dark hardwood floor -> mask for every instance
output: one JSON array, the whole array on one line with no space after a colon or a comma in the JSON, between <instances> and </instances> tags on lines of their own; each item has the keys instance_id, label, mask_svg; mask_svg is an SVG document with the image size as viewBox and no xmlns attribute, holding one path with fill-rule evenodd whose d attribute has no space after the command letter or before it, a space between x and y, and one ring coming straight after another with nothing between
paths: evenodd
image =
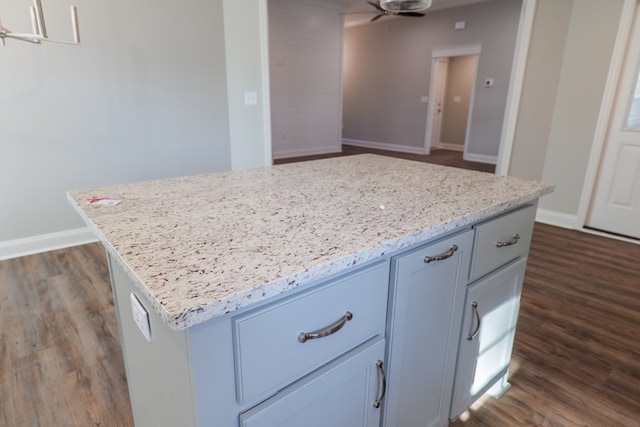
<instances>
[{"instance_id":1,"label":"dark hardwood floor","mask_svg":"<svg viewBox=\"0 0 640 427\"><path fill-rule=\"evenodd\" d=\"M569 426L640 426L640 245L536 223L525 280L510 376L512 386L500 400L485 398L462 418L452 423L454 427ZM98 243L0 262L0 426L129 426L133 424L104 251Z\"/></svg>"},{"instance_id":2,"label":"dark hardwood floor","mask_svg":"<svg viewBox=\"0 0 640 427\"><path fill-rule=\"evenodd\" d=\"M495 172L495 165L468 161L462 159L462 152L447 150L432 150L429 155L423 155L381 150L365 148L347 145L342 145L342 152L329 154L280 159L274 161L275 164L279 164L310 160L367 153L379 154L388 156L437 164L491 173Z\"/></svg>"}]
</instances>

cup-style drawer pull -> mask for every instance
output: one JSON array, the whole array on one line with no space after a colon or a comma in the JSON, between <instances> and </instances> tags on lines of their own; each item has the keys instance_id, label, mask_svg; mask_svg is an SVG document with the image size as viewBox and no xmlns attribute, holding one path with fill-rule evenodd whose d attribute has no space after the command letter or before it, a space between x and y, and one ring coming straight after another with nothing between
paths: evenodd
<instances>
[{"instance_id":1,"label":"cup-style drawer pull","mask_svg":"<svg viewBox=\"0 0 640 427\"><path fill-rule=\"evenodd\" d=\"M520 235L519 234L515 234L510 240L503 242L496 242L496 247L499 248L510 246L517 244L520 239Z\"/></svg>"},{"instance_id":2,"label":"cup-style drawer pull","mask_svg":"<svg viewBox=\"0 0 640 427\"><path fill-rule=\"evenodd\" d=\"M347 311L340 319L333 323L325 327L315 331L309 332L301 332L298 336L298 340L300 343L304 343L309 340L322 338L333 334L337 332L344 327L347 321L352 320L353 316L352 312Z\"/></svg>"},{"instance_id":3,"label":"cup-style drawer pull","mask_svg":"<svg viewBox=\"0 0 640 427\"><path fill-rule=\"evenodd\" d=\"M474 332L473 329L473 323L474 325L473 319L472 319L469 333L467 337L467 340L471 341L472 340L476 337L480 329L481 321L481 320L478 309L478 303L475 301L473 301L472 305L472 309L474 316L475 314L476 322L477 325Z\"/></svg>"},{"instance_id":4,"label":"cup-style drawer pull","mask_svg":"<svg viewBox=\"0 0 640 427\"><path fill-rule=\"evenodd\" d=\"M437 261L445 260L453 256L458 249L458 245L452 245L450 249L447 251L441 254L432 256L425 256L424 261L424 263L429 263Z\"/></svg>"},{"instance_id":5,"label":"cup-style drawer pull","mask_svg":"<svg viewBox=\"0 0 640 427\"><path fill-rule=\"evenodd\" d=\"M383 366L383 362L379 359L376 364L378 372L378 384L376 396L379 396L373 403L374 408L380 408L382 399L383 399L386 393L386 377Z\"/></svg>"}]
</instances>

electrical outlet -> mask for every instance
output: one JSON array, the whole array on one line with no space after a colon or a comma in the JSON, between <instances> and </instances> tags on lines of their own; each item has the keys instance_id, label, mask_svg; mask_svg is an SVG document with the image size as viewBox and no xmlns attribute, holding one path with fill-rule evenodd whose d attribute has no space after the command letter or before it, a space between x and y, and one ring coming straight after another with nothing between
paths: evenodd
<instances>
[{"instance_id":1,"label":"electrical outlet","mask_svg":"<svg viewBox=\"0 0 640 427\"><path fill-rule=\"evenodd\" d=\"M130 295L132 310L133 317L134 321L147 341L151 343L151 333L150 326L149 317L148 313L142 304L135 295L136 294L132 293Z\"/></svg>"}]
</instances>

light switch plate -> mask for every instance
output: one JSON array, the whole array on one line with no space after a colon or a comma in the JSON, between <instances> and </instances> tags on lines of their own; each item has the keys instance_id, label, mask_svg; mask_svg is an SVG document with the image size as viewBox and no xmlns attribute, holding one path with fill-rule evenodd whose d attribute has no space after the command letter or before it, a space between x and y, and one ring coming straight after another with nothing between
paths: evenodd
<instances>
[{"instance_id":1,"label":"light switch plate","mask_svg":"<svg viewBox=\"0 0 640 427\"><path fill-rule=\"evenodd\" d=\"M244 99L245 105L252 106L258 105L257 104L257 93L255 92L245 92L244 95Z\"/></svg>"},{"instance_id":2,"label":"light switch plate","mask_svg":"<svg viewBox=\"0 0 640 427\"><path fill-rule=\"evenodd\" d=\"M151 333L150 326L149 317L148 313L142 304L135 295L136 294L132 293L130 295L132 310L133 317L134 321L147 341L151 343Z\"/></svg>"}]
</instances>

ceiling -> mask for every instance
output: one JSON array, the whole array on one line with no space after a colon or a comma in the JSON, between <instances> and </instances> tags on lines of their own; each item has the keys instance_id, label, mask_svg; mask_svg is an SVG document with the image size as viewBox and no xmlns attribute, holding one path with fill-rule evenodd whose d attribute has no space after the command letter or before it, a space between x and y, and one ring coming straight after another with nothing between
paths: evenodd
<instances>
[{"instance_id":1,"label":"ceiling","mask_svg":"<svg viewBox=\"0 0 640 427\"><path fill-rule=\"evenodd\" d=\"M345 6L349 6L345 15L345 27L367 24L378 12L364 0L333 0L334 3L339 3ZM461 6L488 1L490 0L433 0L433 3L431 7L424 12L427 13L439 10ZM379 22L383 20L398 18L391 16L381 18ZM370 0L375 2L377 0Z\"/></svg>"}]
</instances>

